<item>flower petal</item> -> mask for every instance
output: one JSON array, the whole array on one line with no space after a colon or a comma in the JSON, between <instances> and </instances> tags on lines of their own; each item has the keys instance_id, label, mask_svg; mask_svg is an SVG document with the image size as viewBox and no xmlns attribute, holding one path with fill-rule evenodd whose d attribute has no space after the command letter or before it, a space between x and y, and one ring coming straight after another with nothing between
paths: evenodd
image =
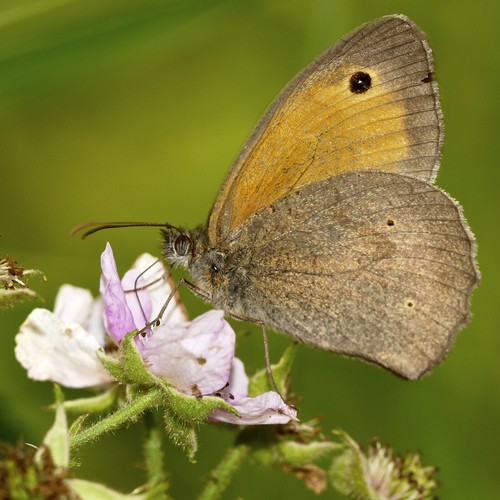
<instances>
[{"instance_id":1,"label":"flower petal","mask_svg":"<svg viewBox=\"0 0 500 500\"><path fill-rule=\"evenodd\" d=\"M106 333L103 322L103 307L101 299L93 299L90 291L82 288L67 284L65 284L60 287L55 300L54 313L63 323L75 323L79 324L98 340L99 344L103 346L106 340Z\"/></svg>"},{"instance_id":2,"label":"flower petal","mask_svg":"<svg viewBox=\"0 0 500 500\"><path fill-rule=\"evenodd\" d=\"M177 390L189 394L201 394L206 395L222 390L228 381L233 360L235 339L235 333L225 319L223 311L217 310L212 310L187 323L162 325L150 336L143 340L142 354L152 373L166 379L175 386Z\"/></svg>"},{"instance_id":3,"label":"flower petal","mask_svg":"<svg viewBox=\"0 0 500 500\"><path fill-rule=\"evenodd\" d=\"M105 303L105 322L107 330L110 335L115 342L119 343L126 334L136 329L133 316L126 301L125 294L117 270L116 265L111 247L108 242L105 250L101 256L101 262L102 272L100 286L100 291Z\"/></svg>"},{"instance_id":4,"label":"flower petal","mask_svg":"<svg viewBox=\"0 0 500 500\"><path fill-rule=\"evenodd\" d=\"M54 310L54 314L64 322L68 323L72 322L84 325L88 320L91 313L93 298L89 290L67 284L65 284L60 287L55 300Z\"/></svg>"},{"instance_id":5,"label":"flower petal","mask_svg":"<svg viewBox=\"0 0 500 500\"><path fill-rule=\"evenodd\" d=\"M152 303L148 291L144 287L143 280L141 276L141 271L137 269L131 269L126 272L121 282L125 295L126 302L133 316L135 327L139 330L143 329L152 318Z\"/></svg>"},{"instance_id":6,"label":"flower petal","mask_svg":"<svg viewBox=\"0 0 500 500\"><path fill-rule=\"evenodd\" d=\"M240 413L241 417L239 417L226 411L218 409L208 419L214 421L230 423L240 425L284 424L288 423L292 420L298 420L296 409L286 404L278 393L270 391L253 398L244 398L233 403L229 401L236 410Z\"/></svg>"},{"instance_id":7,"label":"flower petal","mask_svg":"<svg viewBox=\"0 0 500 500\"><path fill-rule=\"evenodd\" d=\"M15 351L16 357L23 367L27 369L29 377L36 380L50 380L65 386L79 388L99 385L111 382L112 378L97 358L96 352L101 348L99 342L79 325L75 323L64 323L53 313L45 309L34 309L20 328L19 332L16 336L16 346Z\"/></svg>"},{"instance_id":8,"label":"flower petal","mask_svg":"<svg viewBox=\"0 0 500 500\"><path fill-rule=\"evenodd\" d=\"M229 379L228 384L222 391L219 391L221 397L231 404L248 396L249 377L246 374L243 362L239 358L234 358Z\"/></svg>"},{"instance_id":9,"label":"flower petal","mask_svg":"<svg viewBox=\"0 0 500 500\"><path fill-rule=\"evenodd\" d=\"M92 305L90 316L86 325L83 325L89 334L96 338L101 346L105 346L105 345L109 339L104 325L104 300L99 296L96 300L95 298Z\"/></svg>"},{"instance_id":10,"label":"flower petal","mask_svg":"<svg viewBox=\"0 0 500 500\"><path fill-rule=\"evenodd\" d=\"M168 272L161 260L158 259L149 254L145 253L138 257L131 268L139 270L142 276L138 286L147 286L147 290L151 303L151 315L149 319L152 320L157 317L173 289L172 282L169 278ZM177 293L170 302L162 318L162 323L183 323L189 320Z\"/></svg>"}]
</instances>

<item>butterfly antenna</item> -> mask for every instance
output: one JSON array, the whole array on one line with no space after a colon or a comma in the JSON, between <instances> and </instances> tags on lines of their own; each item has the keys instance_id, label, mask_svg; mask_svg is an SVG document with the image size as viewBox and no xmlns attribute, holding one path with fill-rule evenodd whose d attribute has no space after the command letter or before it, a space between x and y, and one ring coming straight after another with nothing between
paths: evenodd
<instances>
[{"instance_id":1,"label":"butterfly antenna","mask_svg":"<svg viewBox=\"0 0 500 500\"><path fill-rule=\"evenodd\" d=\"M73 236L79 232L84 231L80 239L84 239L97 232L102 230L115 228L136 227L146 226L149 227L161 227L175 229L175 227L167 223L138 222L137 222L88 222L76 226L69 232L70 236Z\"/></svg>"}]
</instances>

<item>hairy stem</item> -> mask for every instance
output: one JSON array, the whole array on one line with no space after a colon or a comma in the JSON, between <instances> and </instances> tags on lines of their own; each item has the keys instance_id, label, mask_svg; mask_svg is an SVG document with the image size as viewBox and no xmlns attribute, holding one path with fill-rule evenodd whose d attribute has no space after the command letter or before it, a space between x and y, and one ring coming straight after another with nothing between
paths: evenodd
<instances>
[{"instance_id":1,"label":"hairy stem","mask_svg":"<svg viewBox=\"0 0 500 500\"><path fill-rule=\"evenodd\" d=\"M96 439L105 433L116 429L126 422L137 417L146 410L157 406L164 398L164 394L162 390L154 388L137 396L131 403L120 409L89 427L78 432L71 437L71 448L75 449L87 443Z\"/></svg>"},{"instance_id":2,"label":"hairy stem","mask_svg":"<svg viewBox=\"0 0 500 500\"><path fill-rule=\"evenodd\" d=\"M248 455L250 450L250 446L243 443L237 443L227 451L221 461L210 475L209 480L204 489L198 498L198 500L213 500L218 499L225 489L226 489L235 473Z\"/></svg>"},{"instance_id":3,"label":"hairy stem","mask_svg":"<svg viewBox=\"0 0 500 500\"><path fill-rule=\"evenodd\" d=\"M145 463L148 476L147 482L148 486L146 497L148 499L155 500L159 499L166 500L171 498L167 493L169 486L168 478L164 470L164 462L162 433L158 426L154 417L151 412L147 412L145 416L145 421L147 429L147 434L144 446L144 451Z\"/></svg>"}]
</instances>

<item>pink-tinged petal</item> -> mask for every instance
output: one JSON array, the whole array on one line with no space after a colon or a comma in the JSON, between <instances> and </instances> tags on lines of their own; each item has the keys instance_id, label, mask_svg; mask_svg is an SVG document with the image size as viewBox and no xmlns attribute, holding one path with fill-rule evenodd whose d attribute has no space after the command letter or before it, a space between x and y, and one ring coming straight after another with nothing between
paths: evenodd
<instances>
[{"instance_id":1,"label":"pink-tinged petal","mask_svg":"<svg viewBox=\"0 0 500 500\"><path fill-rule=\"evenodd\" d=\"M136 269L143 273L140 283L141 286L147 286L147 291L152 304L150 320L155 319L164 305L172 290L172 282L166 269L161 260L160 260L146 253L138 257L131 268ZM183 323L188 321L187 315L177 293L170 302L165 313L163 314L162 321L163 324L170 323Z\"/></svg>"},{"instance_id":2,"label":"pink-tinged petal","mask_svg":"<svg viewBox=\"0 0 500 500\"><path fill-rule=\"evenodd\" d=\"M124 291L117 271L116 265L111 247L108 242L105 250L101 256L101 262L102 272L100 286L100 291L105 304L105 322L108 333L115 342L119 343L128 332L135 330L135 323L131 312L127 304Z\"/></svg>"},{"instance_id":3,"label":"pink-tinged petal","mask_svg":"<svg viewBox=\"0 0 500 500\"><path fill-rule=\"evenodd\" d=\"M161 325L151 336L143 340L142 354L152 373L167 380L179 391L189 394L210 394L223 389L229 379L234 353L235 335L233 330L224 318L224 311L212 310L200 316L189 323Z\"/></svg>"},{"instance_id":4,"label":"pink-tinged petal","mask_svg":"<svg viewBox=\"0 0 500 500\"><path fill-rule=\"evenodd\" d=\"M36 380L51 380L67 387L78 388L96 386L109 383L113 380L98 359L96 353L100 348L98 341L78 324L74 323L64 323L53 313L44 309L34 309L21 326L19 332L16 336L16 346L15 351L16 357L23 367L27 369L29 377Z\"/></svg>"},{"instance_id":5,"label":"pink-tinged petal","mask_svg":"<svg viewBox=\"0 0 500 500\"><path fill-rule=\"evenodd\" d=\"M234 358L227 387L217 393L224 399L231 404L248 396L248 390L249 380L246 374L243 362L239 358Z\"/></svg>"},{"instance_id":6,"label":"pink-tinged petal","mask_svg":"<svg viewBox=\"0 0 500 500\"><path fill-rule=\"evenodd\" d=\"M144 281L141 276L141 271L136 269L132 269L126 272L121 282L125 295L126 302L133 316L135 327L139 330L143 329L152 318L152 303L148 291L144 287Z\"/></svg>"},{"instance_id":7,"label":"pink-tinged petal","mask_svg":"<svg viewBox=\"0 0 500 500\"><path fill-rule=\"evenodd\" d=\"M55 300L54 313L61 321L68 323L72 322L82 325L86 324L92 311L93 298L89 290L67 284L60 287Z\"/></svg>"},{"instance_id":8,"label":"pink-tinged petal","mask_svg":"<svg viewBox=\"0 0 500 500\"><path fill-rule=\"evenodd\" d=\"M93 300L90 316L86 325L82 325L87 331L91 335L98 341L101 346L105 346L108 339L108 336L104 324L104 300L100 297Z\"/></svg>"},{"instance_id":9,"label":"pink-tinged petal","mask_svg":"<svg viewBox=\"0 0 500 500\"><path fill-rule=\"evenodd\" d=\"M241 418L224 410L218 409L210 416L209 420L213 421L229 423L239 425L256 425L279 424L285 424L293 420L298 420L296 409L284 403L280 395L272 391L270 391L253 398L243 398L242 400L234 402L228 401L240 414Z\"/></svg>"}]
</instances>

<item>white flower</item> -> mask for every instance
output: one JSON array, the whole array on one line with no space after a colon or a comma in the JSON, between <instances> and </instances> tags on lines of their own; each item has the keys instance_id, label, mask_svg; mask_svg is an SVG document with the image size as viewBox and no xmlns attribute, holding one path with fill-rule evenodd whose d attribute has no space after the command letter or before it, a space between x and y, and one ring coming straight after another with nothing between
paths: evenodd
<instances>
[{"instance_id":1,"label":"white flower","mask_svg":"<svg viewBox=\"0 0 500 500\"><path fill-rule=\"evenodd\" d=\"M37 380L51 380L67 387L87 387L110 383L113 379L98 359L97 352L105 347L107 335L118 347L127 333L137 331L142 332L135 337L135 343L147 369L156 376L165 380L180 392L194 396L213 395L221 397L239 411L241 418L220 409L212 415L211 420L243 425L286 423L296 418L296 410L284 403L280 395L272 391L253 397L248 397L248 380L242 362L234 357L235 333L220 310L211 310L189 322L177 296L173 297L158 326L151 327L172 291L164 266L155 258L147 254L142 255L120 281L112 250L109 243L101 257L102 274L100 284L101 298L93 300L89 291L68 285L62 286L57 297L54 313L44 309L35 309L23 324L16 338L16 357L28 371L28 375Z\"/></svg>"},{"instance_id":2,"label":"white flower","mask_svg":"<svg viewBox=\"0 0 500 500\"><path fill-rule=\"evenodd\" d=\"M77 388L102 385L112 382L112 378L100 362L96 353L105 344L105 333L102 321L102 303L100 299L94 300L88 290L64 284L58 292L54 312L39 308L33 310L21 326L16 338L15 355L22 366L28 370L28 377L37 380L50 380L65 386Z\"/></svg>"}]
</instances>

